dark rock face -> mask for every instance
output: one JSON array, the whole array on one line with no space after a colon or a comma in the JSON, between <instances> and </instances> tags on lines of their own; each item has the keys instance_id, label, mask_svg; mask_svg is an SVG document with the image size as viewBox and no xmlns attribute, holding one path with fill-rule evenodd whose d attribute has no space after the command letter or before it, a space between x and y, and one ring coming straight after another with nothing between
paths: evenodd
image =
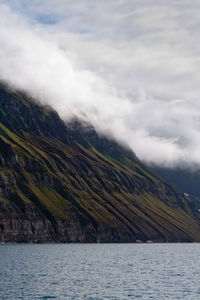
<instances>
[{"instance_id":1,"label":"dark rock face","mask_svg":"<svg viewBox=\"0 0 200 300\"><path fill-rule=\"evenodd\" d=\"M34 100L27 102L27 97L22 93L15 91L13 91L8 88L2 88L0 83L0 96L1 100L0 105L0 119L2 123L10 130L18 134L23 131L34 134L38 136L56 137L60 140L65 143L69 142L68 138L69 134L66 134L67 129L63 121L59 117L57 113L48 107L43 107L33 101Z\"/></svg>"},{"instance_id":2,"label":"dark rock face","mask_svg":"<svg viewBox=\"0 0 200 300\"><path fill-rule=\"evenodd\" d=\"M191 202L174 188L143 165L137 158L133 152L119 145L115 141L105 137L100 137L92 127L82 126L78 120L66 125L59 117L56 112L37 104L22 93L10 90L2 86L0 90L0 242L132 242L149 240L163 242L200 241L199 214Z\"/></svg>"}]
</instances>

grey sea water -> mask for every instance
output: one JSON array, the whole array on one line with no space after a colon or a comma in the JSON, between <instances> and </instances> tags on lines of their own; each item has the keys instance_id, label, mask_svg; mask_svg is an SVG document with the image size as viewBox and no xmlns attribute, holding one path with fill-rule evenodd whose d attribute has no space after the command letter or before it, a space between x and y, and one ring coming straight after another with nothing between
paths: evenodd
<instances>
[{"instance_id":1,"label":"grey sea water","mask_svg":"<svg viewBox=\"0 0 200 300\"><path fill-rule=\"evenodd\" d=\"M200 299L200 244L16 244L14 245L0 245L0 299L86 299L90 300L99 299L183 299Z\"/></svg>"}]
</instances>

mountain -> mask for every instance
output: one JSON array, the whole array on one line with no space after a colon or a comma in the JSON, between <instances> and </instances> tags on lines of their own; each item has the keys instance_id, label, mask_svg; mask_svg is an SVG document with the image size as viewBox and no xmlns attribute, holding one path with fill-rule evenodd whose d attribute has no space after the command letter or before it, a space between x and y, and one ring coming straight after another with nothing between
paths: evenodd
<instances>
[{"instance_id":1,"label":"mountain","mask_svg":"<svg viewBox=\"0 0 200 300\"><path fill-rule=\"evenodd\" d=\"M93 127L75 120L67 124L62 121L56 112L47 106L43 106L23 93L9 88L1 83L0 90L0 242L134 242L138 241L175 242L185 242L200 241L199 213L191 201L175 188L142 164L132 151L120 145L115 141L107 137L99 136Z\"/></svg>"},{"instance_id":2,"label":"mountain","mask_svg":"<svg viewBox=\"0 0 200 300\"><path fill-rule=\"evenodd\" d=\"M200 184L199 186L200 180L200 170L192 170L177 168L171 168L153 167L154 171L167 180L176 186L185 193L194 201L199 208L200 208Z\"/></svg>"}]
</instances>

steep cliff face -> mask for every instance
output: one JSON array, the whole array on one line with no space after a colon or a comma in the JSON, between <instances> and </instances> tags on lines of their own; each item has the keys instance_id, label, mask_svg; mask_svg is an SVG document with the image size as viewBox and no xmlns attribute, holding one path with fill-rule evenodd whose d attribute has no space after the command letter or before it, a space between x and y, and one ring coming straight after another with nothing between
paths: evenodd
<instances>
[{"instance_id":1,"label":"steep cliff face","mask_svg":"<svg viewBox=\"0 0 200 300\"><path fill-rule=\"evenodd\" d=\"M159 241L200 241L199 214L190 201L169 184L156 175L142 164L132 152L119 145L114 141L107 138L98 136L94 129L83 126L77 120L66 125L55 112L34 102L20 92L12 91L5 87L1 86L0 91L0 241L9 242L112 242Z\"/></svg>"}]
</instances>

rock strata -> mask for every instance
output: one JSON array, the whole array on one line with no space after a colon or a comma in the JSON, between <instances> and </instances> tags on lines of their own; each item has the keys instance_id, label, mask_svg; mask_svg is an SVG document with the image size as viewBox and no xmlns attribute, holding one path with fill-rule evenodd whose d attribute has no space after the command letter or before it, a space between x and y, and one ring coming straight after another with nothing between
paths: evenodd
<instances>
[{"instance_id":1,"label":"rock strata","mask_svg":"<svg viewBox=\"0 0 200 300\"><path fill-rule=\"evenodd\" d=\"M180 192L141 163L132 151L120 145L110 138L99 136L93 127L75 120L71 123L65 124L59 117L57 113L46 107L40 105L22 93L1 86L0 91L0 242L129 242L191 242L200 240L199 213L191 201Z\"/></svg>"}]
</instances>

